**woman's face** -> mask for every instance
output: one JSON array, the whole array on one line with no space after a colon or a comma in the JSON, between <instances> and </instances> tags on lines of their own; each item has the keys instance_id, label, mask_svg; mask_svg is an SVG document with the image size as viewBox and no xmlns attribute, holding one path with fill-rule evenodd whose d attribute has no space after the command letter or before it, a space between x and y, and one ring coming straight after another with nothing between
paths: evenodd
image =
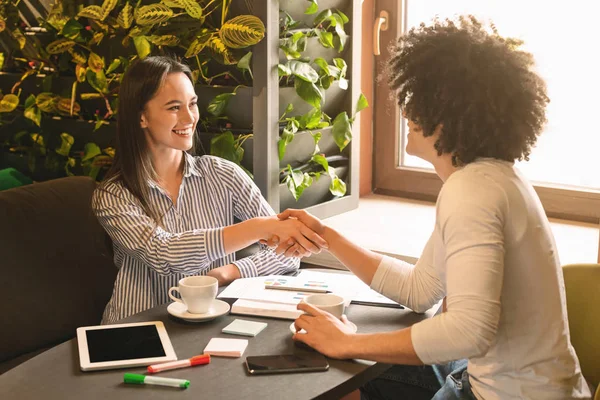
<instances>
[{"instance_id":1,"label":"woman's face","mask_svg":"<svg viewBox=\"0 0 600 400\"><path fill-rule=\"evenodd\" d=\"M190 79L182 72L167 74L163 84L152 99L147 103L141 117L141 126L145 131L149 146L154 155L163 154L172 150L181 151L187 151L192 147L194 134L199 117L197 102L197 97Z\"/></svg>"},{"instance_id":2,"label":"woman's face","mask_svg":"<svg viewBox=\"0 0 600 400\"><path fill-rule=\"evenodd\" d=\"M406 153L420 158L431 163L438 157L437 151L434 146L440 135L441 131L441 124L437 127L432 135L425 137L424 132L421 126L413 121L408 120L408 133L407 138Z\"/></svg>"}]
</instances>

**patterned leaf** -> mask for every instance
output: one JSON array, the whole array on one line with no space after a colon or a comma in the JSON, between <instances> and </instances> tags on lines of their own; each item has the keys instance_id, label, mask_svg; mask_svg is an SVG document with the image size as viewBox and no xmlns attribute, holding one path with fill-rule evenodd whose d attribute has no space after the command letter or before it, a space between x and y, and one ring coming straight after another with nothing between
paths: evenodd
<instances>
[{"instance_id":1,"label":"patterned leaf","mask_svg":"<svg viewBox=\"0 0 600 400\"><path fill-rule=\"evenodd\" d=\"M99 6L93 5L91 5L84 8L79 12L77 16L79 17L83 17L96 20L103 20L103 9Z\"/></svg>"},{"instance_id":2,"label":"patterned leaf","mask_svg":"<svg viewBox=\"0 0 600 400\"><path fill-rule=\"evenodd\" d=\"M88 64L89 68L95 72L99 72L100 71L104 68L105 64L104 60L100 56L95 53L91 52L88 60Z\"/></svg>"},{"instance_id":3,"label":"patterned leaf","mask_svg":"<svg viewBox=\"0 0 600 400\"><path fill-rule=\"evenodd\" d=\"M104 0L104 1L102 5L102 20L104 20L116 6L118 2L118 0Z\"/></svg>"},{"instance_id":4,"label":"patterned leaf","mask_svg":"<svg viewBox=\"0 0 600 400\"><path fill-rule=\"evenodd\" d=\"M137 24L142 25L153 25L161 23L167 20L172 17L173 11L168 7L162 4L153 4L141 7L140 7L138 11L136 16L136 20Z\"/></svg>"},{"instance_id":5,"label":"patterned leaf","mask_svg":"<svg viewBox=\"0 0 600 400\"><path fill-rule=\"evenodd\" d=\"M163 0L162 3L169 7L174 8L184 8L186 7L186 3L185 0Z\"/></svg>"},{"instance_id":6,"label":"patterned leaf","mask_svg":"<svg viewBox=\"0 0 600 400\"><path fill-rule=\"evenodd\" d=\"M78 114L80 110L80 106L77 102L73 102L73 113L71 114L71 108L72 102L70 98L60 98L56 103L56 108L59 113L67 115L72 115Z\"/></svg>"},{"instance_id":7,"label":"patterned leaf","mask_svg":"<svg viewBox=\"0 0 600 400\"><path fill-rule=\"evenodd\" d=\"M77 64L84 64L88 61L87 60L86 56L82 53L76 51L72 48L71 48L67 51L71 54L73 61Z\"/></svg>"},{"instance_id":8,"label":"patterned leaf","mask_svg":"<svg viewBox=\"0 0 600 400\"><path fill-rule=\"evenodd\" d=\"M57 97L54 93L44 92L37 95L35 99L36 104L42 111L47 112L53 112L55 109L55 102Z\"/></svg>"},{"instance_id":9,"label":"patterned leaf","mask_svg":"<svg viewBox=\"0 0 600 400\"><path fill-rule=\"evenodd\" d=\"M64 52L71 48L76 44L74 41L67 39L60 39L50 43L46 48L47 52L51 54L59 54Z\"/></svg>"},{"instance_id":10,"label":"patterned leaf","mask_svg":"<svg viewBox=\"0 0 600 400\"><path fill-rule=\"evenodd\" d=\"M223 63L227 65L236 64L237 62L229 50L221 40L218 36L212 36L207 43L207 45L209 48L223 59Z\"/></svg>"},{"instance_id":11,"label":"patterned leaf","mask_svg":"<svg viewBox=\"0 0 600 400\"><path fill-rule=\"evenodd\" d=\"M117 22L121 27L125 29L129 29L133 21L133 8L130 3L126 3L125 5L119 14L117 18Z\"/></svg>"},{"instance_id":12,"label":"patterned leaf","mask_svg":"<svg viewBox=\"0 0 600 400\"><path fill-rule=\"evenodd\" d=\"M208 42L212 35L211 34L207 34L198 37L190 44L188 48L184 57L188 58L196 56L208 43Z\"/></svg>"},{"instance_id":13,"label":"patterned leaf","mask_svg":"<svg viewBox=\"0 0 600 400\"><path fill-rule=\"evenodd\" d=\"M4 31L6 27L6 23L4 19L1 16L0 19L0 32Z\"/></svg>"},{"instance_id":14,"label":"patterned leaf","mask_svg":"<svg viewBox=\"0 0 600 400\"><path fill-rule=\"evenodd\" d=\"M14 110L18 105L19 103L19 99L16 95L12 94L6 94L0 101L0 112L10 112Z\"/></svg>"},{"instance_id":15,"label":"patterned leaf","mask_svg":"<svg viewBox=\"0 0 600 400\"><path fill-rule=\"evenodd\" d=\"M257 17L249 15L242 15L233 18L225 23L219 31L219 35L222 41L227 47L236 49L239 48L243 48L254 45L263 39L265 32L265 28L261 20Z\"/></svg>"},{"instance_id":16,"label":"patterned leaf","mask_svg":"<svg viewBox=\"0 0 600 400\"><path fill-rule=\"evenodd\" d=\"M199 4L192 0L179 0L185 4L185 9L187 14L196 19L202 19L203 17L203 10L201 6Z\"/></svg>"},{"instance_id":17,"label":"patterned leaf","mask_svg":"<svg viewBox=\"0 0 600 400\"><path fill-rule=\"evenodd\" d=\"M146 37L148 40L155 45L160 46L174 46L178 44L179 43L179 39L177 36L173 35L163 35L161 36L154 35Z\"/></svg>"}]
</instances>

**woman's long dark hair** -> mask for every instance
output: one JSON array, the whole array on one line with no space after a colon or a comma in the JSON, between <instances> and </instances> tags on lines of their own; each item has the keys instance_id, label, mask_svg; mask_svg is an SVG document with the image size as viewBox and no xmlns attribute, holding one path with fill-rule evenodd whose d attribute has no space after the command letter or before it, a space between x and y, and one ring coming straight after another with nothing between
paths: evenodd
<instances>
[{"instance_id":1,"label":"woman's long dark hair","mask_svg":"<svg viewBox=\"0 0 600 400\"><path fill-rule=\"evenodd\" d=\"M163 56L153 56L134 62L127 70L120 85L117 119L116 151L112 166L105 177L104 182L119 180L138 199L145 212L160 226L162 217L156 209L151 206L150 197L149 180L157 181L157 175L153 165L145 133L141 126L141 117L148 101L152 99L163 83L167 75L171 73L185 73L193 83L192 74L190 68L172 58Z\"/></svg>"}]
</instances>

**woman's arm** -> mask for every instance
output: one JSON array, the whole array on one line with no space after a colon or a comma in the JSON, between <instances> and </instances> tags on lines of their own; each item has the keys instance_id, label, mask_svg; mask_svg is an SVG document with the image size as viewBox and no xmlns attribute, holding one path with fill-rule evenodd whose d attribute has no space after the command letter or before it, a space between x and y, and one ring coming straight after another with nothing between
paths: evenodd
<instances>
[{"instance_id":1,"label":"woman's arm","mask_svg":"<svg viewBox=\"0 0 600 400\"><path fill-rule=\"evenodd\" d=\"M312 237L310 232L297 221L293 224L283 224L274 217L260 217L244 223L225 227L206 229L196 229L179 233L167 232L147 216L128 191L116 185L99 188L94 194L93 208L98 220L115 243L131 256L140 260L162 275L174 273L193 274L208 268L211 262L243 248L261 239L266 239L274 232L283 237L295 237L302 236L302 239L307 240L304 234L316 241L323 239Z\"/></svg>"},{"instance_id":2,"label":"woman's arm","mask_svg":"<svg viewBox=\"0 0 600 400\"><path fill-rule=\"evenodd\" d=\"M317 243L321 246L326 246L326 242L299 221L294 224L287 226L282 225L280 220L276 217L274 211L261 194L259 189L244 171L235 164L219 159L214 159L213 165L219 172L232 195L234 216L243 222L235 225L251 224L254 219L266 218L273 224L265 228L267 232L263 234L269 237L276 235L283 241L290 239L299 241L314 252L320 252L320 247L313 244ZM282 255L278 255L270 248L261 244L258 251L252 255L235 261L234 265L239 269L239 277L252 277L262 275L283 274L298 270L300 261L297 257L289 258ZM295 229L300 229L300 235L293 235ZM255 243L257 239L247 245ZM285 228L291 229L287 232Z\"/></svg>"}]
</instances>

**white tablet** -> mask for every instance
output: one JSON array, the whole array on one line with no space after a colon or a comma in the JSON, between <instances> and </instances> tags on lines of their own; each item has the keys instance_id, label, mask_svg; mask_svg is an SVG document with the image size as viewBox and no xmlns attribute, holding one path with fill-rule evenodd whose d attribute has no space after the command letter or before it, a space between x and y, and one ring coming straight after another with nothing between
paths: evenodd
<instances>
[{"instance_id":1,"label":"white tablet","mask_svg":"<svg viewBox=\"0 0 600 400\"><path fill-rule=\"evenodd\" d=\"M81 327L77 329L77 336L81 370L86 371L145 366L157 363L178 360L163 323L159 321Z\"/></svg>"}]
</instances>

